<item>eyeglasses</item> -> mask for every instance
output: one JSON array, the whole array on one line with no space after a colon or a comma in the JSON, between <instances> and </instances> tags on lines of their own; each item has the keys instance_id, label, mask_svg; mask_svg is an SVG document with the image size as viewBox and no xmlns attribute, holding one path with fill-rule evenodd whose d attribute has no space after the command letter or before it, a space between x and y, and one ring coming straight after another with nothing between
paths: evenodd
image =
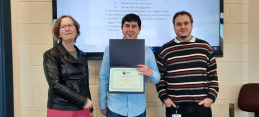
<instances>
[{"instance_id":1,"label":"eyeglasses","mask_svg":"<svg viewBox=\"0 0 259 117\"><path fill-rule=\"evenodd\" d=\"M66 29L67 26L69 29L76 27L74 26L76 25L69 25L71 24L67 25L60 26L61 31L62 30Z\"/></svg>"}]
</instances>

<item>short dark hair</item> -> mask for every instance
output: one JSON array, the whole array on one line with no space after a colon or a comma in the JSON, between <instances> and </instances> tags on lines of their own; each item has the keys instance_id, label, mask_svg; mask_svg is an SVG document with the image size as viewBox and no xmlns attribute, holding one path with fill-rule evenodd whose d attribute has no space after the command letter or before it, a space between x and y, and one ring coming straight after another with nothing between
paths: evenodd
<instances>
[{"instance_id":1,"label":"short dark hair","mask_svg":"<svg viewBox=\"0 0 259 117\"><path fill-rule=\"evenodd\" d=\"M140 29L141 27L141 21L138 15L132 13L130 14L125 15L122 19L122 26L120 27L124 27L123 26L126 21L129 22L134 21L138 22L138 25Z\"/></svg>"},{"instance_id":2,"label":"short dark hair","mask_svg":"<svg viewBox=\"0 0 259 117\"><path fill-rule=\"evenodd\" d=\"M173 23L175 26L175 20L178 15L188 15L190 19L191 23L193 23L194 22L192 16L189 12L185 11L178 11L180 12L176 12L173 18Z\"/></svg>"},{"instance_id":3,"label":"short dark hair","mask_svg":"<svg viewBox=\"0 0 259 117\"><path fill-rule=\"evenodd\" d=\"M79 32L80 27L79 23L72 17L68 15L63 15L61 16L55 21L52 31L53 34L55 39L59 39L57 40L62 41L62 38L59 38L60 34L60 32L59 32L62 19L67 17L71 19L74 23L75 27L76 27L77 35L75 39L75 41L80 34L80 30Z\"/></svg>"}]
</instances>

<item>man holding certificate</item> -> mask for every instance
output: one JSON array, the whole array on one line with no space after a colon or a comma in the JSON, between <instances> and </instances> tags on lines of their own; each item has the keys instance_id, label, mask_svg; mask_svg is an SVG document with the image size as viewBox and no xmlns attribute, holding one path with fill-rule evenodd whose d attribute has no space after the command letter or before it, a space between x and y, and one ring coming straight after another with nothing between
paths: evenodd
<instances>
[{"instance_id":1,"label":"man holding certificate","mask_svg":"<svg viewBox=\"0 0 259 117\"><path fill-rule=\"evenodd\" d=\"M103 58L101 69L99 75L100 76L99 81L99 106L103 115L109 117L146 117L146 96L145 92L147 79L147 76L151 82L151 83L156 84L160 81L160 76L154 55L150 48L146 47L143 48L144 64L136 65L134 69L130 68L111 68L110 64L117 64L115 63L110 63L110 59L114 57L111 51L112 51L110 47L106 47ZM123 17L121 29L124 36L123 39L136 39L141 29L141 22L139 16L134 14L128 14ZM132 93L129 91L138 91L138 88L144 87L143 93L135 93L137 92ZM116 89L120 89L119 92L113 93L112 88ZM128 90L124 91L122 87L128 87L125 89L135 89L133 90ZM135 59L130 59L133 63ZM114 58L121 56L120 54ZM134 56L138 58L138 55Z\"/></svg>"}]
</instances>

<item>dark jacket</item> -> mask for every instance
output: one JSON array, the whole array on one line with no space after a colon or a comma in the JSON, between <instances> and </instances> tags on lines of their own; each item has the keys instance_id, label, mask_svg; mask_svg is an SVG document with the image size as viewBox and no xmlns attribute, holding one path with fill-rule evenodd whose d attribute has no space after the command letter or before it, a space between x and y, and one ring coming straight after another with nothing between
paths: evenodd
<instances>
[{"instance_id":1,"label":"dark jacket","mask_svg":"<svg viewBox=\"0 0 259 117\"><path fill-rule=\"evenodd\" d=\"M71 55L68 52L64 47L61 41L58 45L49 50L45 52L43 56L44 58L43 65L46 78L49 85L48 96L48 102L47 107L51 109L62 110L82 110L84 105L88 99L88 98L91 99L91 96L89 88L89 73L86 53L85 53L80 50L75 46L78 53L78 60L77 60ZM93 108L90 110L93 111Z\"/></svg>"}]
</instances>

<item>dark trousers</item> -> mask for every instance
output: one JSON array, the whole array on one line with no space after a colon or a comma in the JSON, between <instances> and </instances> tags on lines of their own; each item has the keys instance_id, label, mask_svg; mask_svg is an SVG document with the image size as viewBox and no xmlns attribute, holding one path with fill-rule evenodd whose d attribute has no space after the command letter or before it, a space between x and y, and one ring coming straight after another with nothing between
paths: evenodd
<instances>
[{"instance_id":1,"label":"dark trousers","mask_svg":"<svg viewBox=\"0 0 259 117\"><path fill-rule=\"evenodd\" d=\"M212 112L210 107L198 106L191 106L179 105L179 108L177 110L177 114L181 114L181 117L212 117ZM166 107L166 117L172 117L172 114L176 114L176 107L175 109L172 105L172 107Z\"/></svg>"},{"instance_id":2,"label":"dark trousers","mask_svg":"<svg viewBox=\"0 0 259 117\"><path fill-rule=\"evenodd\" d=\"M128 116L123 116L113 112L108 108L107 107L106 116L107 117L126 117ZM146 111L143 112L143 113L135 117L146 117Z\"/></svg>"}]
</instances>

